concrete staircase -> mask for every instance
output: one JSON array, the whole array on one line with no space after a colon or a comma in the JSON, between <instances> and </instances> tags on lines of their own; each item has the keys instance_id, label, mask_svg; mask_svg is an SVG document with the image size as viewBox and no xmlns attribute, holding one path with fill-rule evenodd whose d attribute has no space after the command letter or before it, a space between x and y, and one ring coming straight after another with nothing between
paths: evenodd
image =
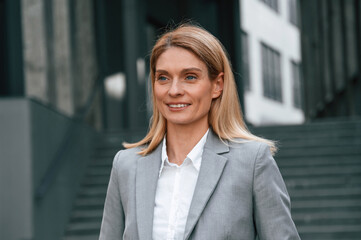
<instances>
[{"instance_id":1,"label":"concrete staircase","mask_svg":"<svg viewBox=\"0 0 361 240\"><path fill-rule=\"evenodd\" d=\"M81 188L75 201L73 209L68 226L64 235L63 240L98 240L102 217L105 198L109 179L114 155L121 149L123 149L122 142L126 139L130 142L135 142L142 138L145 134L143 131L133 131L131 132L110 132L104 133L102 138L97 144L93 157L84 177Z\"/></svg>"},{"instance_id":2,"label":"concrete staircase","mask_svg":"<svg viewBox=\"0 0 361 240\"><path fill-rule=\"evenodd\" d=\"M282 126L253 128L254 133L271 139L278 140L280 149L275 157L286 183L292 202L292 215L302 239L323 240L341 240L361 239L361 119L357 120L349 120L325 121L295 126ZM115 154L121 147L121 143L124 138L122 134L113 132L104 135L104 140L100 142L85 176L81 189L75 202L73 212L63 240L89 240L98 239L104 202L112 161ZM133 133L134 139L139 139L142 133Z\"/></svg>"},{"instance_id":3,"label":"concrete staircase","mask_svg":"<svg viewBox=\"0 0 361 240\"><path fill-rule=\"evenodd\" d=\"M89 166L81 188L76 199L68 227L66 231L64 240L98 240L103 210L103 206L106 194L107 186L109 179L113 156L115 155L116 151L109 150L105 149L98 149L91 164Z\"/></svg>"},{"instance_id":4,"label":"concrete staircase","mask_svg":"<svg viewBox=\"0 0 361 240\"><path fill-rule=\"evenodd\" d=\"M292 202L292 215L302 239L337 240L361 239L361 120L325 121L296 126L270 127L256 128L254 132L266 137L278 140L280 149L275 158L285 180Z\"/></svg>"}]
</instances>

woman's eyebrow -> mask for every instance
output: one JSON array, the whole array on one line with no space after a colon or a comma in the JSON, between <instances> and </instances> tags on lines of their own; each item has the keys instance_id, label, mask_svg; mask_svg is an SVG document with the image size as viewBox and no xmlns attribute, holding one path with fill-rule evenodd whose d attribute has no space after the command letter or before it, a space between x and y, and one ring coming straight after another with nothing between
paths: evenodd
<instances>
[{"instance_id":1,"label":"woman's eyebrow","mask_svg":"<svg viewBox=\"0 0 361 240\"><path fill-rule=\"evenodd\" d=\"M168 72L168 71L160 69L158 69L157 68L156 73L160 73L167 74Z\"/></svg>"},{"instance_id":2,"label":"woman's eyebrow","mask_svg":"<svg viewBox=\"0 0 361 240\"><path fill-rule=\"evenodd\" d=\"M190 68L183 69L181 72L183 73L188 72L194 71L201 72L202 72L202 70L198 68L194 67Z\"/></svg>"},{"instance_id":3,"label":"woman's eyebrow","mask_svg":"<svg viewBox=\"0 0 361 240\"><path fill-rule=\"evenodd\" d=\"M202 70L198 68L194 67L190 68L186 68L181 70L182 75L183 74L187 72L193 72L191 71L195 72L194 71L198 72L202 72ZM159 69L158 69L154 72L162 74L168 74L168 71L167 70Z\"/></svg>"}]
</instances>

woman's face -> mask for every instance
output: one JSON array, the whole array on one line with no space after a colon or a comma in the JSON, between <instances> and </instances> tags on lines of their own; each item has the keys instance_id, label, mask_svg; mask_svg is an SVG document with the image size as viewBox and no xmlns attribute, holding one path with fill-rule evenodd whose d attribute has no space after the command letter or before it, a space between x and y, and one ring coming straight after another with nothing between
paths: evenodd
<instances>
[{"instance_id":1,"label":"woman's face","mask_svg":"<svg viewBox=\"0 0 361 240\"><path fill-rule=\"evenodd\" d=\"M155 98L157 107L161 113L167 120L168 128L172 125L192 125L195 127L208 127L208 116L212 100L220 96L223 86L223 73L219 74L215 80L211 81L208 76L208 71L204 62L191 52L179 47L172 47L160 55L156 63L154 90Z\"/></svg>"}]
</instances>

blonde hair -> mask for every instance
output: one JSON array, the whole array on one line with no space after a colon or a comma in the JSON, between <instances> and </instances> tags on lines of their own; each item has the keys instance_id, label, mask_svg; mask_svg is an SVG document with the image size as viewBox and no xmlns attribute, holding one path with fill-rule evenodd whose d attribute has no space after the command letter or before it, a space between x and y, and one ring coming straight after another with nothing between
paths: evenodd
<instances>
[{"instance_id":1,"label":"blonde hair","mask_svg":"<svg viewBox=\"0 0 361 240\"><path fill-rule=\"evenodd\" d=\"M230 62L225 51L223 46L217 38L201 27L188 24L182 24L173 30L169 31L160 37L153 48L150 60L150 69L153 103L155 103L154 88L156 65L159 56L168 49L174 47L180 47L190 51L200 58L207 66L209 78L214 80L220 73L224 73L223 78L224 84L221 96L213 100L211 106L208 121L213 130L222 141L226 140L238 142L240 138L244 140L252 140L264 142L268 144L273 155L277 149L274 142L255 136L248 130L243 118L236 88L236 85ZM138 142L134 143L123 143L124 147L129 148L143 146L139 154L145 155L153 151L161 142L166 132L166 119L163 117L155 104L153 104L153 115L150 122L150 128L146 136Z\"/></svg>"}]
</instances>

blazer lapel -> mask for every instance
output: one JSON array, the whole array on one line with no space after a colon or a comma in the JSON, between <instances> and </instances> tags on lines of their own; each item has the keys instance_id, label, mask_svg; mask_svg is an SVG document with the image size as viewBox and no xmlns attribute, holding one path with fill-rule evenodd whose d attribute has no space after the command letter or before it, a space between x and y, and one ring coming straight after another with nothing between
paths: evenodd
<instances>
[{"instance_id":1,"label":"blazer lapel","mask_svg":"<svg viewBox=\"0 0 361 240\"><path fill-rule=\"evenodd\" d=\"M162 144L158 144L160 145L150 154L144 157L140 158L137 165L136 182L136 211L137 221L138 227L139 239L152 239L153 216L154 212L155 196L158 178L161 162L161 154Z\"/></svg>"},{"instance_id":2,"label":"blazer lapel","mask_svg":"<svg viewBox=\"0 0 361 240\"><path fill-rule=\"evenodd\" d=\"M223 170L226 164L227 158L217 154L223 153L229 151L229 147L226 145L210 130L209 135L203 151L201 167L190 208L185 229L185 239L188 239L196 224L202 212L216 187L219 180L223 172Z\"/></svg>"}]
</instances>

